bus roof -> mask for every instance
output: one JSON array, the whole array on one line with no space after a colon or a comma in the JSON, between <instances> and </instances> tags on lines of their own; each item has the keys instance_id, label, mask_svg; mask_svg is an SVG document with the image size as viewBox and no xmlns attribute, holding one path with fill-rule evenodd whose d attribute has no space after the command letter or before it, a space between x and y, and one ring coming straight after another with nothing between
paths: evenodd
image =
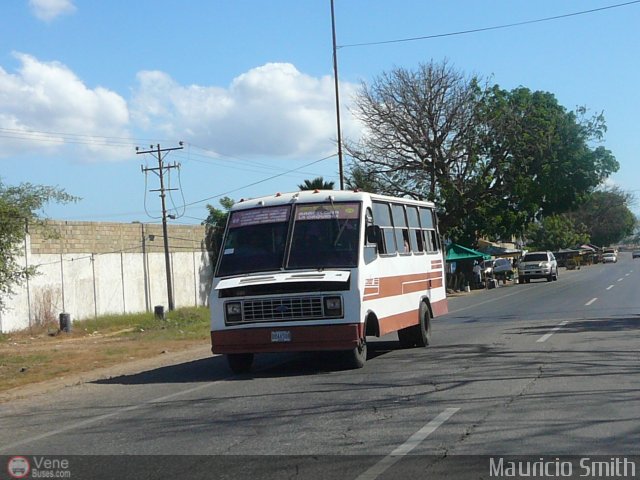
<instances>
[{"instance_id":1,"label":"bus roof","mask_svg":"<svg viewBox=\"0 0 640 480\"><path fill-rule=\"evenodd\" d=\"M422 206L434 207L433 202L422 201L406 198L401 198L375 194L366 192L346 190L307 190L285 193L277 193L273 195L249 199L243 199L233 205L232 211L259 207L283 205L297 203L309 203L328 202L330 198L335 202L362 201L367 199L394 202L399 202Z\"/></svg>"}]
</instances>

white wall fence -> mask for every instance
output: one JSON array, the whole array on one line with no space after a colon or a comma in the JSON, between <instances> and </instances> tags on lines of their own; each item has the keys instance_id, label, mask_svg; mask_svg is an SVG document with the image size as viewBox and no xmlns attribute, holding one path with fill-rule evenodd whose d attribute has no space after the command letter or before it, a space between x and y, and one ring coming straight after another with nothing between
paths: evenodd
<instances>
[{"instance_id":1,"label":"white wall fence","mask_svg":"<svg viewBox=\"0 0 640 480\"><path fill-rule=\"evenodd\" d=\"M58 322L60 313L70 313L72 321L90 319L107 314L120 314L153 311L155 306L161 305L168 311L165 258L164 253L158 251L154 252L76 253L31 253L30 238L28 234L25 244L26 255L21 260L25 265L36 266L38 273L15 290L16 294L5 300L6 308L0 314L0 332L4 333L28 328L34 325ZM206 251L192 249L188 250L170 252L174 303L176 307L206 306L212 277L209 255Z\"/></svg>"}]
</instances>

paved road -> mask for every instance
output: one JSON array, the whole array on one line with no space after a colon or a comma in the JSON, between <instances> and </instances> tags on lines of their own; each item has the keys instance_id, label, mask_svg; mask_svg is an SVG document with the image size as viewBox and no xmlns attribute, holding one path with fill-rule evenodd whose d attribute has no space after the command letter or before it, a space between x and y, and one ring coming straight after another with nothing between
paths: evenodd
<instances>
[{"instance_id":1,"label":"paved road","mask_svg":"<svg viewBox=\"0 0 640 480\"><path fill-rule=\"evenodd\" d=\"M423 455L430 459L466 455L630 455L640 453L640 405L638 335L640 331L640 262L623 253L618 264L597 265L561 274L558 282L536 281L450 298L450 314L433 321L433 345L426 349L400 349L394 335L372 342L365 369L343 371L331 357L322 354L258 356L256 372L245 376L231 376L221 356L60 390L47 396L0 406L0 455L222 455L222 463L235 454L260 455L341 456L321 468L324 478L388 478L399 459ZM362 456L355 463L344 459L345 454ZM275 464L286 464L283 456Z\"/></svg>"}]
</instances>

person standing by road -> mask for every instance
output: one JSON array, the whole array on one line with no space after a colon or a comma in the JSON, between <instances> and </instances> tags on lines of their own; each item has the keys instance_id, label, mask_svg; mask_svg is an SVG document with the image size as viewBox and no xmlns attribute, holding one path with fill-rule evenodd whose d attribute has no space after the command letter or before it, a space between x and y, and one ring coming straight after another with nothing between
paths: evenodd
<instances>
[{"instance_id":1,"label":"person standing by road","mask_svg":"<svg viewBox=\"0 0 640 480\"><path fill-rule=\"evenodd\" d=\"M476 262L475 260L473 269L474 277L476 288L480 288L480 286L482 282L482 268L477 260Z\"/></svg>"}]
</instances>

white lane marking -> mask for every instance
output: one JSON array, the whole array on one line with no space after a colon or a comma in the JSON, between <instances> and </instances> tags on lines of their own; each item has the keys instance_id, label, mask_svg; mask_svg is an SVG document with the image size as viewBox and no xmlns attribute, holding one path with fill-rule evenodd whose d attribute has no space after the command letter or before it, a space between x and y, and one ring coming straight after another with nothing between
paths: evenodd
<instances>
[{"instance_id":1,"label":"white lane marking","mask_svg":"<svg viewBox=\"0 0 640 480\"><path fill-rule=\"evenodd\" d=\"M406 441L381 460L357 477L357 480L375 480L388 469L410 452L423 441L440 426L459 410L459 408L447 408L437 416L415 433Z\"/></svg>"},{"instance_id":2,"label":"white lane marking","mask_svg":"<svg viewBox=\"0 0 640 480\"><path fill-rule=\"evenodd\" d=\"M593 304L598 299L599 298L595 297L593 298L586 303L585 302L585 306L589 306Z\"/></svg>"},{"instance_id":3,"label":"white lane marking","mask_svg":"<svg viewBox=\"0 0 640 480\"><path fill-rule=\"evenodd\" d=\"M625 278L626 277L630 276L630 273L626 273L628 274L625 274Z\"/></svg>"},{"instance_id":4,"label":"white lane marking","mask_svg":"<svg viewBox=\"0 0 640 480\"><path fill-rule=\"evenodd\" d=\"M554 328L548 333L544 335L536 341L538 342L536 343L541 343L546 341L547 340L555 333L568 323L568 321L562 321Z\"/></svg>"},{"instance_id":5,"label":"white lane marking","mask_svg":"<svg viewBox=\"0 0 640 480\"><path fill-rule=\"evenodd\" d=\"M606 290L610 290L615 287L614 286L614 285L611 285L607 287Z\"/></svg>"},{"instance_id":6,"label":"white lane marking","mask_svg":"<svg viewBox=\"0 0 640 480\"><path fill-rule=\"evenodd\" d=\"M621 278L616 281L620 282L624 280L624 279L625 278Z\"/></svg>"}]
</instances>

